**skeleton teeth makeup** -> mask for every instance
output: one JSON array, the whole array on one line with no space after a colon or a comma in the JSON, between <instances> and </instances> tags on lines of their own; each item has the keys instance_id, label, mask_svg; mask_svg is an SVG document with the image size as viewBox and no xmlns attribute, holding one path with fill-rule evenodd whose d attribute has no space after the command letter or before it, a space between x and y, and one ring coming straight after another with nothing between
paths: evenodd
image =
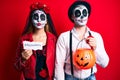
<instances>
[{"instance_id":1,"label":"skeleton teeth makeup","mask_svg":"<svg viewBox=\"0 0 120 80\"><path fill-rule=\"evenodd\" d=\"M76 25L83 26L87 24L88 18L88 14L89 16L87 8L83 5L80 5L74 9L73 14L74 18L73 19Z\"/></svg>"},{"instance_id":2,"label":"skeleton teeth makeup","mask_svg":"<svg viewBox=\"0 0 120 80\"><path fill-rule=\"evenodd\" d=\"M41 10L36 10L33 12L32 19L33 26L35 26L37 28L44 28L46 23L47 23L47 21L46 14Z\"/></svg>"}]
</instances>

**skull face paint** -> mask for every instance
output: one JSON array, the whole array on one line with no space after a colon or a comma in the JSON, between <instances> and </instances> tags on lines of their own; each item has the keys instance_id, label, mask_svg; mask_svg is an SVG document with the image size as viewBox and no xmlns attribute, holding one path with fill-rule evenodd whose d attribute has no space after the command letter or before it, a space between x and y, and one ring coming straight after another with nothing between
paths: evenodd
<instances>
[{"instance_id":1,"label":"skull face paint","mask_svg":"<svg viewBox=\"0 0 120 80\"><path fill-rule=\"evenodd\" d=\"M80 5L74 9L73 14L74 18L73 19L76 25L82 26L86 25L88 20L88 14L89 16L88 11L88 10L84 5Z\"/></svg>"},{"instance_id":2,"label":"skull face paint","mask_svg":"<svg viewBox=\"0 0 120 80\"><path fill-rule=\"evenodd\" d=\"M32 15L32 20L33 26L35 26L37 28L44 28L46 23L47 23L47 21L46 14L41 10L35 10Z\"/></svg>"}]
</instances>

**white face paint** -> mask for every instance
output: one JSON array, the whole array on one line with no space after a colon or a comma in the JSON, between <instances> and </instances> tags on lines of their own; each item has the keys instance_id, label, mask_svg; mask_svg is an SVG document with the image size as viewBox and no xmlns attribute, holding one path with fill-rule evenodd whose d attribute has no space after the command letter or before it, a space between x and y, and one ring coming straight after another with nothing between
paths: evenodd
<instances>
[{"instance_id":1,"label":"white face paint","mask_svg":"<svg viewBox=\"0 0 120 80\"><path fill-rule=\"evenodd\" d=\"M86 25L88 20L88 14L89 16L88 11L88 10L84 5L80 5L74 9L73 14L74 18L73 19L76 25L82 26Z\"/></svg>"},{"instance_id":2,"label":"white face paint","mask_svg":"<svg viewBox=\"0 0 120 80\"><path fill-rule=\"evenodd\" d=\"M46 14L41 10L35 10L32 15L32 20L33 26L35 26L37 28L44 28L46 23L47 23L47 21Z\"/></svg>"}]
</instances>

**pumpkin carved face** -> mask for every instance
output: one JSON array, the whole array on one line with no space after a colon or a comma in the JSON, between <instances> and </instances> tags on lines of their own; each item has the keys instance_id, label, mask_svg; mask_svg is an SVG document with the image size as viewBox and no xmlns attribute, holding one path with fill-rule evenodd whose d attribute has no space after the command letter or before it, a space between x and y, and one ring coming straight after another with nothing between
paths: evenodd
<instances>
[{"instance_id":1,"label":"pumpkin carved face","mask_svg":"<svg viewBox=\"0 0 120 80\"><path fill-rule=\"evenodd\" d=\"M93 67L95 63L96 60L95 55L92 49L88 49L82 48L84 49L77 49L73 56L73 63L75 66L76 67L79 69L88 69Z\"/></svg>"}]
</instances>

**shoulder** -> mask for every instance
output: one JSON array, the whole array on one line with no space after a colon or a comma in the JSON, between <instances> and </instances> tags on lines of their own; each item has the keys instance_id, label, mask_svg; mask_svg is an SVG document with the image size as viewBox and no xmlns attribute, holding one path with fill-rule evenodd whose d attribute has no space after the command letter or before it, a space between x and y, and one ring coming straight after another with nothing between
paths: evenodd
<instances>
[{"instance_id":1,"label":"shoulder","mask_svg":"<svg viewBox=\"0 0 120 80\"><path fill-rule=\"evenodd\" d=\"M67 31L62 33L58 36L61 37L65 37L63 38L67 37L65 38L69 37L70 31Z\"/></svg>"},{"instance_id":2,"label":"shoulder","mask_svg":"<svg viewBox=\"0 0 120 80\"><path fill-rule=\"evenodd\" d=\"M56 39L56 36L50 32L46 32L48 38Z\"/></svg>"},{"instance_id":3,"label":"shoulder","mask_svg":"<svg viewBox=\"0 0 120 80\"><path fill-rule=\"evenodd\" d=\"M100 33L93 31L91 31L92 36L96 38L97 39L101 39L102 37Z\"/></svg>"},{"instance_id":4,"label":"shoulder","mask_svg":"<svg viewBox=\"0 0 120 80\"><path fill-rule=\"evenodd\" d=\"M101 36L101 34L95 31L90 31L93 36Z\"/></svg>"},{"instance_id":5,"label":"shoulder","mask_svg":"<svg viewBox=\"0 0 120 80\"><path fill-rule=\"evenodd\" d=\"M66 31L66 32L61 33L58 38L58 42L68 42L69 40L70 31Z\"/></svg>"}]
</instances>

